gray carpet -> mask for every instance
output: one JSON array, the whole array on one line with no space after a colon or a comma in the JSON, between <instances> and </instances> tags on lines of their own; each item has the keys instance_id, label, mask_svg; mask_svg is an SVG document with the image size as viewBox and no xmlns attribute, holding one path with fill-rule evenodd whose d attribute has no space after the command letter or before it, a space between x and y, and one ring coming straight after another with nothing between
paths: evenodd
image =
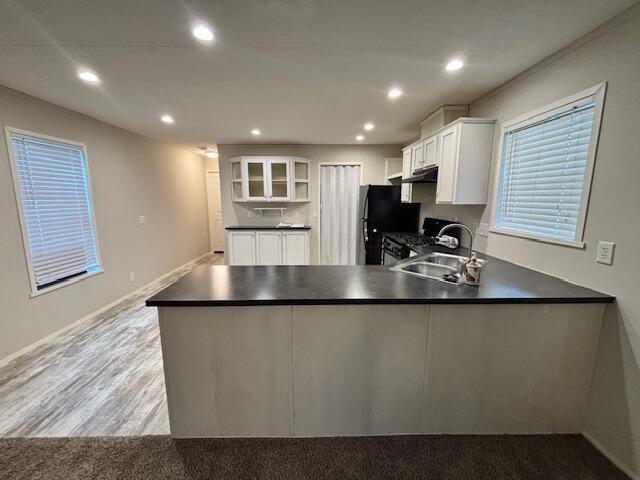
<instances>
[{"instance_id":1,"label":"gray carpet","mask_svg":"<svg viewBox=\"0 0 640 480\"><path fill-rule=\"evenodd\" d=\"M96 479L367 479L498 479L586 479L628 479L580 435L490 436L461 435L457 436L435 435L431 436L410 436L292 439L210 439L174 440L165 436L76 438L0 438L0 476L3 480L24 479Z\"/></svg>"}]
</instances>

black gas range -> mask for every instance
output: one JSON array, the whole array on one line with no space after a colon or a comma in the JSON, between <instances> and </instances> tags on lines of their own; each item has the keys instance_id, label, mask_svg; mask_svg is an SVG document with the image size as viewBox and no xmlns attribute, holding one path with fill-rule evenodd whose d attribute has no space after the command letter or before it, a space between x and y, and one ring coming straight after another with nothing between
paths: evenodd
<instances>
[{"instance_id":1,"label":"black gas range","mask_svg":"<svg viewBox=\"0 0 640 480\"><path fill-rule=\"evenodd\" d=\"M384 233L383 242L383 249L382 264L387 265L395 263L405 258L417 255L414 249L418 247L432 246L436 245L436 236L444 226L454 223L450 221L426 217L423 222L423 233L411 232L388 232ZM455 231L446 234L458 237L459 233Z\"/></svg>"}]
</instances>

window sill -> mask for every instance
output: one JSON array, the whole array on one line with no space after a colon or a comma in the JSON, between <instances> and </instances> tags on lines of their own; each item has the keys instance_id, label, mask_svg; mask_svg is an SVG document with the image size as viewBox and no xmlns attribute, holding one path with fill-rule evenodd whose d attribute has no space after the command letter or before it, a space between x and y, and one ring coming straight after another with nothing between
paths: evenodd
<instances>
[{"instance_id":1,"label":"window sill","mask_svg":"<svg viewBox=\"0 0 640 480\"><path fill-rule=\"evenodd\" d=\"M41 290L32 291L30 295L31 299L39 296L59 289L69 285L77 283L91 277L95 276L104 272L105 270L101 269L94 272L84 274L73 278L66 281Z\"/></svg>"},{"instance_id":2,"label":"window sill","mask_svg":"<svg viewBox=\"0 0 640 480\"><path fill-rule=\"evenodd\" d=\"M513 230L495 227L491 227L489 232L505 235L518 237L536 241L544 243L549 243L557 245L570 247L575 248L584 249L586 245L583 241L573 241L549 238L533 235Z\"/></svg>"}]
</instances>

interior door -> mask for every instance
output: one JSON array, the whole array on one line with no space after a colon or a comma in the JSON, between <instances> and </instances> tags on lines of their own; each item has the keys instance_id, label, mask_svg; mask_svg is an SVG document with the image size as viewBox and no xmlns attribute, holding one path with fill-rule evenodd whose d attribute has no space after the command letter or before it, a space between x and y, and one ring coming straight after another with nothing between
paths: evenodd
<instances>
[{"instance_id":1,"label":"interior door","mask_svg":"<svg viewBox=\"0 0 640 480\"><path fill-rule=\"evenodd\" d=\"M442 132L439 136L438 171L436 198L437 203L452 203L454 200L457 153L457 146L458 128L456 126Z\"/></svg>"},{"instance_id":2,"label":"interior door","mask_svg":"<svg viewBox=\"0 0 640 480\"><path fill-rule=\"evenodd\" d=\"M356 242L357 236L356 230L360 224L359 200L360 184L360 165L349 165L328 164L320 166L320 263L327 265L352 265L356 263L357 246Z\"/></svg>"},{"instance_id":3,"label":"interior door","mask_svg":"<svg viewBox=\"0 0 640 480\"><path fill-rule=\"evenodd\" d=\"M207 188L208 206L209 222L210 244L211 251L221 253L224 251L224 230L222 217L221 204L220 179L219 171L207 171Z\"/></svg>"},{"instance_id":4,"label":"interior door","mask_svg":"<svg viewBox=\"0 0 640 480\"><path fill-rule=\"evenodd\" d=\"M275 201L288 201L290 198L290 174L289 167L291 162L287 159L280 160L278 159L270 159L268 162L268 190L267 195L270 200Z\"/></svg>"}]
</instances>

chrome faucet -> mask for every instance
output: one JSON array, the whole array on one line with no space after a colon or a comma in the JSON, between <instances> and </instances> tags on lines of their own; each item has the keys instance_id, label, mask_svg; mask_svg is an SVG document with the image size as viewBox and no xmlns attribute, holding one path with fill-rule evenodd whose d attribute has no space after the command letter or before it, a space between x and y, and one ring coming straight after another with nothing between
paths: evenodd
<instances>
[{"instance_id":1,"label":"chrome faucet","mask_svg":"<svg viewBox=\"0 0 640 480\"><path fill-rule=\"evenodd\" d=\"M440 231L437 236L438 237L442 236L444 232L450 229L455 228L460 228L467 231L470 237L469 252L468 258L471 259L473 253L472 249L473 245L473 233L468 227L463 224L457 223L453 223L443 227Z\"/></svg>"}]
</instances>

